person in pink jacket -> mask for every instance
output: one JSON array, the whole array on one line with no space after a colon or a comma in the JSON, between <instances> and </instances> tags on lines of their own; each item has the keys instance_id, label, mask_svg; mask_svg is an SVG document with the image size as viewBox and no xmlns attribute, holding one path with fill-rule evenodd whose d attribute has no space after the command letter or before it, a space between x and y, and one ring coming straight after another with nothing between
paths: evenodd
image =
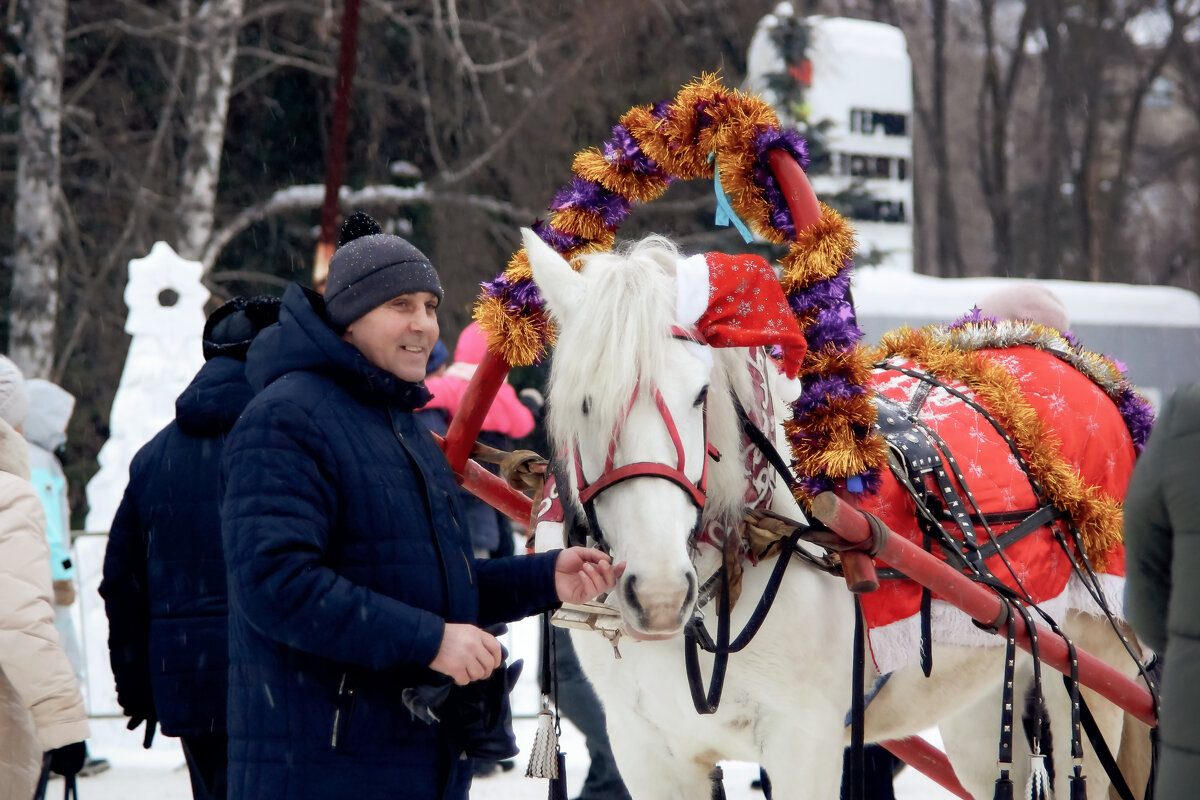
<instances>
[{"instance_id":1,"label":"person in pink jacket","mask_svg":"<svg viewBox=\"0 0 1200 800\"><path fill-rule=\"evenodd\" d=\"M419 413L419 417L435 432L443 434L460 407L471 379L487 351L486 333L473 321L460 335L455 348L452 363L442 372L432 360L424 384L434 397ZM518 398L514 388L506 382L501 387L484 420L479 438L481 443L504 450L511 450L514 440L528 435L534 429L535 421L531 412ZM512 526L504 515L463 491L473 545L477 556L512 555Z\"/></svg>"},{"instance_id":2,"label":"person in pink jacket","mask_svg":"<svg viewBox=\"0 0 1200 800\"><path fill-rule=\"evenodd\" d=\"M426 386L434 396L426 409L443 409L451 419L460 407L470 381L487 352L487 338L477 322L473 322L460 333L453 355L453 360L443 375L426 378ZM482 431L498 433L513 439L519 439L529 434L535 426L533 415L525 405L520 402L513 387L506 382L501 387L483 423Z\"/></svg>"},{"instance_id":3,"label":"person in pink jacket","mask_svg":"<svg viewBox=\"0 0 1200 800\"><path fill-rule=\"evenodd\" d=\"M45 764L72 779L83 764L89 728L79 684L56 633L49 553L42 504L31 482L27 445L18 430L29 407L22 376L10 360L0 355L0 800L28 800L33 797Z\"/></svg>"}]
</instances>

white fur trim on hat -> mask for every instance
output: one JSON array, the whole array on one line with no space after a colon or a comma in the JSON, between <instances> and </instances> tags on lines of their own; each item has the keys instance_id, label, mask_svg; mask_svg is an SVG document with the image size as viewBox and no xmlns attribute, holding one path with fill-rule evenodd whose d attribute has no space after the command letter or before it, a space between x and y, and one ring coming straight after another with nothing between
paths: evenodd
<instances>
[{"instance_id":1,"label":"white fur trim on hat","mask_svg":"<svg viewBox=\"0 0 1200 800\"><path fill-rule=\"evenodd\" d=\"M676 261L676 321L683 329L691 329L708 308L710 291L709 268L705 254L699 254ZM690 341L687 345L688 351L710 369L714 366L711 350L707 347Z\"/></svg>"},{"instance_id":2,"label":"white fur trim on hat","mask_svg":"<svg viewBox=\"0 0 1200 800\"><path fill-rule=\"evenodd\" d=\"M24 423L29 407L29 401L24 378L20 370L12 360L4 356L0 356L0 416L14 428L21 427Z\"/></svg>"}]
</instances>

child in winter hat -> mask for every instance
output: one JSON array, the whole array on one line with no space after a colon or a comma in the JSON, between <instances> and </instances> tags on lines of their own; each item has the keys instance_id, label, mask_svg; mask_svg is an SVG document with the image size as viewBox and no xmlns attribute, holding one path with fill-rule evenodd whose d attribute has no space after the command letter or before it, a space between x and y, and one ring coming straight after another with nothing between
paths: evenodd
<instances>
[{"instance_id":1,"label":"child in winter hat","mask_svg":"<svg viewBox=\"0 0 1200 800\"><path fill-rule=\"evenodd\" d=\"M25 421L29 407L29 400L24 378L20 370L14 362L6 356L0 355L0 418L4 419L13 429L21 429Z\"/></svg>"},{"instance_id":2,"label":"child in winter hat","mask_svg":"<svg viewBox=\"0 0 1200 800\"><path fill-rule=\"evenodd\" d=\"M442 299L443 291L437 271L427 257L413 245L401 237L383 233L377 222L363 212L355 212L342 226L339 236L339 246L331 258L324 296L329 321L336 330L343 331L353 322L380 305L403 294L427 291Z\"/></svg>"},{"instance_id":3,"label":"child in winter hat","mask_svg":"<svg viewBox=\"0 0 1200 800\"><path fill-rule=\"evenodd\" d=\"M206 320L202 338L203 354L206 361L218 356L228 357L244 362L251 343L262 330L278 321L281 302L279 298L265 295L252 297L236 296L212 312Z\"/></svg>"}]
</instances>

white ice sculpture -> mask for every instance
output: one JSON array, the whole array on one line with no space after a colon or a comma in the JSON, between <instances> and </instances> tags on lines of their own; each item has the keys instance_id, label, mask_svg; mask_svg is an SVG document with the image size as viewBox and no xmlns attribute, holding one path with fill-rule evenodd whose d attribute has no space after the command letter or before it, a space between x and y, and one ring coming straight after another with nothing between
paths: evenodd
<instances>
[{"instance_id":1,"label":"white ice sculpture","mask_svg":"<svg viewBox=\"0 0 1200 800\"><path fill-rule=\"evenodd\" d=\"M205 319L204 307L211 293L201 284L202 264L179 257L167 243L155 242L148 256L130 261L124 299L129 311L124 331L133 336L110 415L110 436L97 457L101 468L86 487L89 510L85 525L88 531L107 532L127 484L129 465L135 453L175 416L174 401L203 365L202 336Z\"/></svg>"}]
</instances>

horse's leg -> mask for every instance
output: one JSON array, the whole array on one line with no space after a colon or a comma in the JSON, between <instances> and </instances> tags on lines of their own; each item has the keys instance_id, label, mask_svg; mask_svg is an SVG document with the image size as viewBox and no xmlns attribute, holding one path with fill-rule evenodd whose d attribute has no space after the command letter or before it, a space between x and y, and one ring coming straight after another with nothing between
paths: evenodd
<instances>
[{"instance_id":1,"label":"horse's leg","mask_svg":"<svg viewBox=\"0 0 1200 800\"><path fill-rule=\"evenodd\" d=\"M867 742L902 738L938 725L940 721L964 706L973 705L986 691L1002 682L1004 650L998 646L985 648L935 644L931 676L926 678L918 665L914 664L894 672L868 706L865 717Z\"/></svg>"},{"instance_id":2,"label":"horse's leg","mask_svg":"<svg viewBox=\"0 0 1200 800\"><path fill-rule=\"evenodd\" d=\"M760 732L761 762L771 780L772 796L775 800L824 800L838 797L841 781L841 769L843 761L843 746L839 738L828 736L828 731L837 729L845 717L842 708L819 710L807 707L802 714L773 714L758 721L755 728Z\"/></svg>"},{"instance_id":3,"label":"horse's leg","mask_svg":"<svg viewBox=\"0 0 1200 800\"><path fill-rule=\"evenodd\" d=\"M1136 800L1142 800L1149 777L1153 755L1149 727L1129 713L1125 713L1121 736L1120 749L1117 759L1118 766ZM1121 800L1114 787L1110 786L1109 797L1113 800Z\"/></svg>"},{"instance_id":4,"label":"horse's leg","mask_svg":"<svg viewBox=\"0 0 1200 800\"><path fill-rule=\"evenodd\" d=\"M976 798L988 800L994 796L995 781L999 776L997 761L1003 699L1002 682L998 679L975 702L963 708L940 723L939 728L946 754L961 784ZM1010 774L1015 796L1023 797L1029 773L1028 747L1021 723L1021 712L1025 690L1032 674L1028 656L1018 658L1018 673L1014 682L1014 713L1013 760Z\"/></svg>"},{"instance_id":5,"label":"horse's leg","mask_svg":"<svg viewBox=\"0 0 1200 800\"><path fill-rule=\"evenodd\" d=\"M1087 614L1071 611L1067 615L1061 627L1078 648L1085 650L1130 677L1136 675L1137 668L1107 620ZM1069 797L1068 780L1073 771L1070 755L1071 727L1070 698L1058 674L1047 668L1043 677L1044 692L1050 715L1056 768L1055 787L1057 797ZM1081 687L1081 692L1110 750L1116 753L1121 743L1125 712L1091 690ZM1087 779L1088 796L1102 798L1108 795L1109 779L1085 736L1083 772ZM1130 786L1139 795L1144 789L1144 777L1140 787Z\"/></svg>"},{"instance_id":6,"label":"horse's leg","mask_svg":"<svg viewBox=\"0 0 1200 800\"><path fill-rule=\"evenodd\" d=\"M715 753L702 753L692 754L675 750L667 745L667 736L659 733L650 725L623 725L616 729L612 720L636 718L637 709L607 709L610 745L623 780L633 800L689 800L711 796L710 774L718 759Z\"/></svg>"}]
</instances>

